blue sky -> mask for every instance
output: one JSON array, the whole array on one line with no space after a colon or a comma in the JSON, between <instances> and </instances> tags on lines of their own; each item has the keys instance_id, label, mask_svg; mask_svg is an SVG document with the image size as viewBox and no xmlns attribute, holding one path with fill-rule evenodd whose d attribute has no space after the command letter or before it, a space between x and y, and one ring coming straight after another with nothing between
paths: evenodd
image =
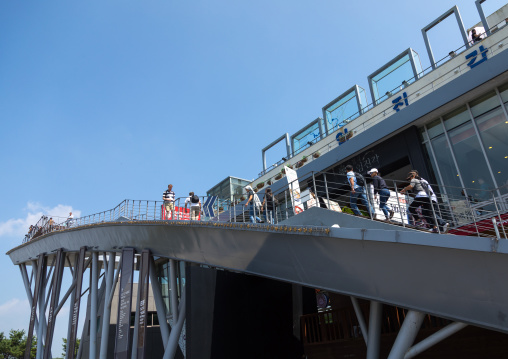
<instances>
[{"instance_id":1,"label":"blue sky","mask_svg":"<svg viewBox=\"0 0 508 359\"><path fill-rule=\"evenodd\" d=\"M3 253L20 243L26 230L42 213L65 216L68 211L89 214L112 208L125 198L159 200L168 183L172 183L178 198L192 191L201 195L229 175L253 180L261 170L261 149L286 132L292 134L322 114L321 108L356 83L368 90L366 77L409 46L419 53L424 68L430 66L420 30L456 3L449 0L432 0L420 3L399 0L385 1L240 1L236 0L158 1L26 1L2 0L0 6L0 249ZM26 297L18 270L6 255L0 261L3 288L10 289L0 291L0 331L28 327ZM460 38L452 34L454 24L444 23L430 35L436 59L461 46ZM473 1L460 1L459 8L466 28L480 21ZM503 5L505 1L489 0L485 4L489 13ZM66 329L58 328L55 343L59 349ZM268 153L268 165L282 157Z\"/></svg>"}]
</instances>

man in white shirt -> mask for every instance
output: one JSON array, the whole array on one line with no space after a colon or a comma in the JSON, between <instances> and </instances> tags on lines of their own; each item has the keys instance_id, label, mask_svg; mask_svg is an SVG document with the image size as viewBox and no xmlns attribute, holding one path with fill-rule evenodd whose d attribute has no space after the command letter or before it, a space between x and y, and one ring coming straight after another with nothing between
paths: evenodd
<instances>
[{"instance_id":1,"label":"man in white shirt","mask_svg":"<svg viewBox=\"0 0 508 359\"><path fill-rule=\"evenodd\" d=\"M190 192L188 197L185 202L185 208L186 210L188 204L190 204L190 216L191 220L199 220L199 216L201 211L201 203L199 197L192 192Z\"/></svg>"}]
</instances>

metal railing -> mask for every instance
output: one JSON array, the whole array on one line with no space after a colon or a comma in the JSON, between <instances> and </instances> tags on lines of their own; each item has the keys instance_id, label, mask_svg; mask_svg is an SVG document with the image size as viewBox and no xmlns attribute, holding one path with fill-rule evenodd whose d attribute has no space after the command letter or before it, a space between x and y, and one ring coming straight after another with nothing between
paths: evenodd
<instances>
[{"instance_id":1,"label":"metal railing","mask_svg":"<svg viewBox=\"0 0 508 359\"><path fill-rule=\"evenodd\" d=\"M497 239L507 238L508 224L508 185L493 189L465 188L430 184L428 195L432 196L432 201L421 197L414 198L415 194L400 193L410 182L385 179L391 195L386 202L388 206L386 213L380 208L380 195L375 195L369 177L366 177L365 203L357 204L358 214L366 219L386 221L391 224L416 229L446 233L489 237ZM305 180L299 182L299 191L295 186L297 182L287 183L273 194L274 201L267 200L265 185L256 189L255 196L249 201L250 194L235 195L232 200L217 200L211 206L207 216L202 208L197 221L240 222L260 222L277 224L310 208L317 207L353 215L350 187L346 175L329 172L307 173ZM35 226L38 229L25 237L24 242L48 233L99 223L125 221L191 220L189 204L185 210L185 198L176 198L172 213L166 212L163 201L139 200L125 200L112 209L73 219L62 220L51 223L48 216L42 216ZM200 196L202 206L207 203L208 197ZM258 197L260 205L256 206L254 198Z\"/></svg>"},{"instance_id":2,"label":"metal railing","mask_svg":"<svg viewBox=\"0 0 508 359\"><path fill-rule=\"evenodd\" d=\"M314 151L306 156L309 162L323 154L330 151L371 127L397 112L392 106L369 118L363 118L358 122L359 117L366 114L372 109L378 106L387 99L392 97L398 92L404 90L402 83L377 100L377 104L372 103L367 105L357 112L328 129L323 138L318 138L305 145L299 151L298 155L305 149L310 147L326 138L342 127L348 125L348 132L338 139L318 148ZM433 92L441 86L443 82L443 78L448 78L450 74L459 75L469 69L467 65L470 59L466 59L445 73L441 74L441 76L423 87L412 89L412 93L407 93L407 97L410 101L414 100L422 95ZM280 160L259 173L258 179L262 177L277 167L287 163L294 167L298 161L294 159L297 154L291 156L286 160ZM436 69L456 56L467 49L466 44L458 48L435 63ZM412 85L420 80L425 76L433 72L433 67L429 66L415 76L405 80L407 86ZM486 50L489 57L494 55L494 50L499 50L492 46ZM490 27L490 29L497 29L501 22ZM487 37L486 33L483 33L484 37L483 42ZM482 41L479 42L470 44L472 46ZM503 39L499 41L501 43L506 39ZM496 34L496 30L491 36ZM319 155L314 156L315 152Z\"/></svg>"}]
</instances>

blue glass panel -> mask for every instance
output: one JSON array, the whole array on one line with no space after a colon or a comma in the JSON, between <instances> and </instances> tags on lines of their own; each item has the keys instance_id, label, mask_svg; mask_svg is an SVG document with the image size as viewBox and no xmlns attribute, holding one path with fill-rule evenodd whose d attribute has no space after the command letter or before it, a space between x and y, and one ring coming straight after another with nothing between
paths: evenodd
<instances>
[{"instance_id":1,"label":"blue glass panel","mask_svg":"<svg viewBox=\"0 0 508 359\"><path fill-rule=\"evenodd\" d=\"M376 104L396 93L406 86L415 81L414 75L409 54L408 54L392 64L371 79L372 85Z\"/></svg>"},{"instance_id":2,"label":"blue glass panel","mask_svg":"<svg viewBox=\"0 0 508 359\"><path fill-rule=\"evenodd\" d=\"M345 96L325 110L326 116L326 120L328 124L329 132L341 127L355 118L359 116L359 112L357 100L355 91L353 90Z\"/></svg>"},{"instance_id":3,"label":"blue glass panel","mask_svg":"<svg viewBox=\"0 0 508 359\"><path fill-rule=\"evenodd\" d=\"M300 152L304 150L309 143L309 142L313 142L316 138L319 139L320 137L319 124L317 121L316 123L304 131L293 138L293 147L295 155Z\"/></svg>"}]
</instances>

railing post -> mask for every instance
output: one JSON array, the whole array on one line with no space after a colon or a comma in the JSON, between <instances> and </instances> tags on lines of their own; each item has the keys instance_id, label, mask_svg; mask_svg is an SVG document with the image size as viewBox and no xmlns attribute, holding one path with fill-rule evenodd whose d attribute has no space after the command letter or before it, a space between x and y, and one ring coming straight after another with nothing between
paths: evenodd
<instances>
[{"instance_id":1,"label":"railing post","mask_svg":"<svg viewBox=\"0 0 508 359\"><path fill-rule=\"evenodd\" d=\"M393 181L394 185L395 192L397 200L397 202L401 219L402 223L402 226L405 227L405 223L404 218L402 211L401 202L400 204L399 194L396 181ZM404 209L407 211L407 208Z\"/></svg>"},{"instance_id":2,"label":"railing post","mask_svg":"<svg viewBox=\"0 0 508 359\"><path fill-rule=\"evenodd\" d=\"M473 217L474 226L478 237L480 236L478 228L478 226L475 213L476 209L473 208L469 200L466 189L464 188L463 190L466 200L467 207L471 210L471 213Z\"/></svg>"},{"instance_id":3,"label":"railing post","mask_svg":"<svg viewBox=\"0 0 508 359\"><path fill-rule=\"evenodd\" d=\"M287 199L287 191L286 189L284 193L285 195L285 205L286 219L288 219L288 211L287 202L288 204Z\"/></svg>"},{"instance_id":4,"label":"railing post","mask_svg":"<svg viewBox=\"0 0 508 359\"><path fill-rule=\"evenodd\" d=\"M493 203L494 203L501 228L503 232L505 238L507 238L503 223L499 209L497 203L494 193L496 192L494 191L492 191L493 199ZM497 223L495 227L496 231L497 233L498 231L497 227ZM499 237L499 233L498 232L498 237Z\"/></svg>"},{"instance_id":5,"label":"railing post","mask_svg":"<svg viewBox=\"0 0 508 359\"><path fill-rule=\"evenodd\" d=\"M330 204L329 193L327 185L326 173L323 173L324 178L325 188L327 200L327 204L330 209ZM317 196L316 194L316 198L317 200Z\"/></svg>"}]
</instances>

